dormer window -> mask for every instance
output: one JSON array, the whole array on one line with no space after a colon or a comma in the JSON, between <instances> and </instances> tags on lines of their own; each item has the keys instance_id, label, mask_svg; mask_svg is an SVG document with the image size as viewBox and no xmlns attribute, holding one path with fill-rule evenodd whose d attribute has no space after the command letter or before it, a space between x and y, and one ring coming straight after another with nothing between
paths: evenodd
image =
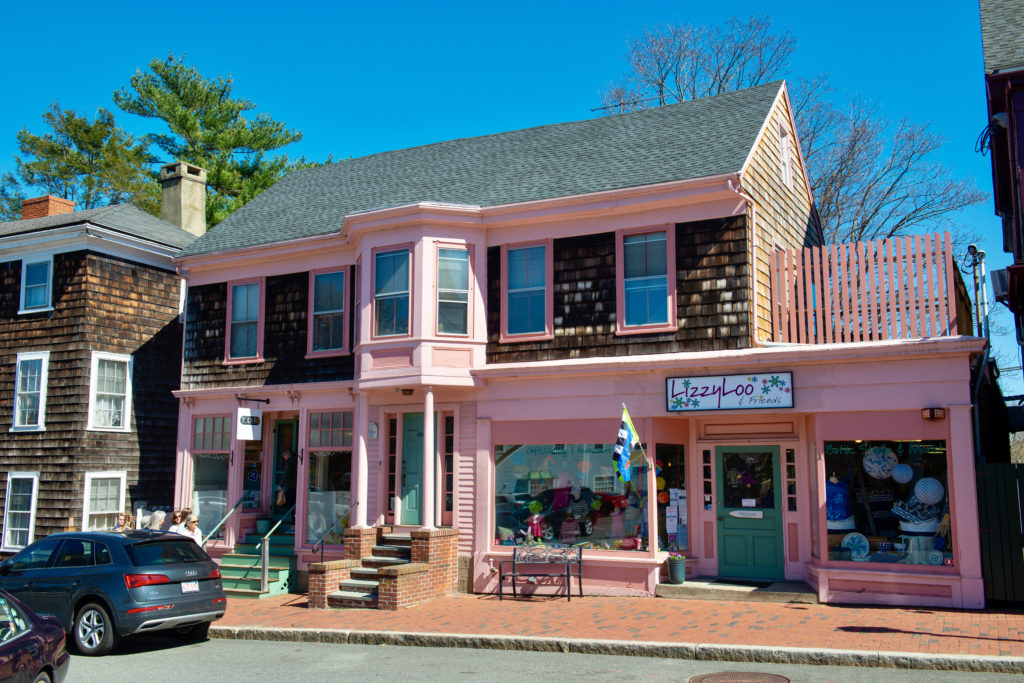
<instances>
[{"instance_id":1,"label":"dormer window","mask_svg":"<svg viewBox=\"0 0 1024 683\"><path fill-rule=\"evenodd\" d=\"M51 256L43 259L25 259L22 263L22 280L20 313L50 310L52 308L51 301L53 260Z\"/></svg>"}]
</instances>

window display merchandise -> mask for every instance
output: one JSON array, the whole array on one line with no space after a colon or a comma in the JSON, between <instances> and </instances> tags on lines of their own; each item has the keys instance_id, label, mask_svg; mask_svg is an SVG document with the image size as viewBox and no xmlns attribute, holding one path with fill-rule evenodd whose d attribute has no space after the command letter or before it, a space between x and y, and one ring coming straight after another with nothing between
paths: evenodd
<instances>
[{"instance_id":1,"label":"window display merchandise","mask_svg":"<svg viewBox=\"0 0 1024 683\"><path fill-rule=\"evenodd\" d=\"M835 441L825 442L825 465L828 478L825 485L829 559L835 561L884 562L909 564L952 565L954 560L950 543L946 445L944 441Z\"/></svg>"}]
</instances>

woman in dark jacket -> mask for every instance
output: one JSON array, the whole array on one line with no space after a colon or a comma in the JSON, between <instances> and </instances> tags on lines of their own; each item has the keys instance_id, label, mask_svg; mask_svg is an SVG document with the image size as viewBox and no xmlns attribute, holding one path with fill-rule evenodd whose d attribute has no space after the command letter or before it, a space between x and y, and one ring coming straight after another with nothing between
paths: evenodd
<instances>
[{"instance_id":1,"label":"woman in dark jacket","mask_svg":"<svg viewBox=\"0 0 1024 683\"><path fill-rule=\"evenodd\" d=\"M276 491L283 491L285 495L285 508L288 509L294 506L296 498L297 472L297 464L293 453L289 450L285 450L281 453L285 461L285 468L277 487Z\"/></svg>"}]
</instances>

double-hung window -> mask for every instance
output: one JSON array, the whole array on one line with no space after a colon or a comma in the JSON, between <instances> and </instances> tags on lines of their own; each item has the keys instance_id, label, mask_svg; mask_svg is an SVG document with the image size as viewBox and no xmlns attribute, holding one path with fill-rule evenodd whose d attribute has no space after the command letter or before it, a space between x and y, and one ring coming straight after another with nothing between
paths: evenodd
<instances>
[{"instance_id":1,"label":"double-hung window","mask_svg":"<svg viewBox=\"0 0 1024 683\"><path fill-rule=\"evenodd\" d=\"M9 551L20 549L32 543L34 539L34 530L39 478L39 473L9 472L7 477L6 500L4 511L2 550Z\"/></svg>"},{"instance_id":2,"label":"double-hung window","mask_svg":"<svg viewBox=\"0 0 1024 683\"><path fill-rule=\"evenodd\" d=\"M92 357L90 380L90 397L87 429L106 431L129 431L131 419L132 375L132 358L127 355L98 352L93 352Z\"/></svg>"},{"instance_id":3,"label":"double-hung window","mask_svg":"<svg viewBox=\"0 0 1024 683\"><path fill-rule=\"evenodd\" d=\"M407 335L409 331L410 281L410 253L408 249L377 252L374 256L374 337Z\"/></svg>"},{"instance_id":4,"label":"double-hung window","mask_svg":"<svg viewBox=\"0 0 1024 683\"><path fill-rule=\"evenodd\" d=\"M11 431L41 431L45 429L45 413L49 351L17 353L14 411L13 425Z\"/></svg>"},{"instance_id":5,"label":"double-hung window","mask_svg":"<svg viewBox=\"0 0 1024 683\"><path fill-rule=\"evenodd\" d=\"M85 486L83 508L83 531L88 531L112 529L117 521L117 515L124 510L126 475L126 471L104 471L102 472L86 472L85 477Z\"/></svg>"},{"instance_id":6,"label":"double-hung window","mask_svg":"<svg viewBox=\"0 0 1024 683\"><path fill-rule=\"evenodd\" d=\"M347 329L345 312L346 272L340 271L311 273L310 314L311 326L309 353L340 352L347 349Z\"/></svg>"},{"instance_id":7,"label":"double-hung window","mask_svg":"<svg viewBox=\"0 0 1024 683\"><path fill-rule=\"evenodd\" d=\"M468 330L469 281L469 253L467 249L442 247L438 249L437 270L437 334L466 335Z\"/></svg>"},{"instance_id":8,"label":"double-hung window","mask_svg":"<svg viewBox=\"0 0 1024 683\"><path fill-rule=\"evenodd\" d=\"M52 256L39 259L26 258L22 263L22 280L20 308L20 313L50 310L52 305L51 301L53 262Z\"/></svg>"},{"instance_id":9,"label":"double-hung window","mask_svg":"<svg viewBox=\"0 0 1024 683\"><path fill-rule=\"evenodd\" d=\"M544 339L552 337L552 314L550 289L552 276L552 241L548 240L543 243L502 247L503 274L502 279L504 305L502 309L502 337L511 341Z\"/></svg>"},{"instance_id":10,"label":"double-hung window","mask_svg":"<svg viewBox=\"0 0 1024 683\"><path fill-rule=\"evenodd\" d=\"M676 329L675 319L674 252L674 230L670 227L663 230L623 233L619 233L617 247L620 265L618 272L620 285L618 300L618 332L640 332L667 331Z\"/></svg>"},{"instance_id":11,"label":"double-hung window","mask_svg":"<svg viewBox=\"0 0 1024 683\"><path fill-rule=\"evenodd\" d=\"M228 349L227 360L261 360L261 350L260 317L262 309L262 281L229 283L229 319L227 345Z\"/></svg>"}]
</instances>

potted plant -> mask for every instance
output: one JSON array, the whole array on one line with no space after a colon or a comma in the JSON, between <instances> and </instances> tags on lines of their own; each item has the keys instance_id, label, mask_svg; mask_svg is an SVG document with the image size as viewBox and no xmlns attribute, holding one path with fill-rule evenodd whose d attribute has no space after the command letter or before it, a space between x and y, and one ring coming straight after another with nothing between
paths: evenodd
<instances>
[{"instance_id":1,"label":"potted plant","mask_svg":"<svg viewBox=\"0 0 1024 683\"><path fill-rule=\"evenodd\" d=\"M670 583L675 584L681 584L685 582L686 557L679 551L670 551L667 561L668 575Z\"/></svg>"}]
</instances>

